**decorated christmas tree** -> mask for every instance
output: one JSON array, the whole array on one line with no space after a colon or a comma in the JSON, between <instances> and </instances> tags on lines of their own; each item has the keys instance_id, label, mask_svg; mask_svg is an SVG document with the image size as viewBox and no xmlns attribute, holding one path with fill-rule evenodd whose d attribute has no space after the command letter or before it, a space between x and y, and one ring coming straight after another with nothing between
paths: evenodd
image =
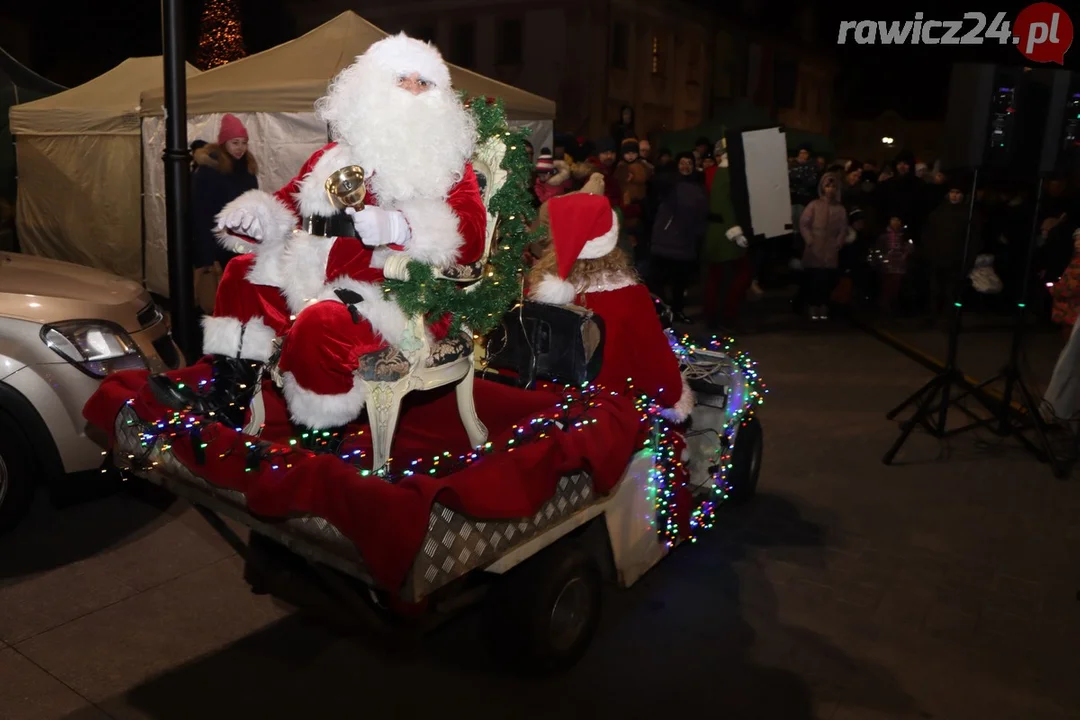
<instances>
[{"instance_id":1,"label":"decorated christmas tree","mask_svg":"<svg viewBox=\"0 0 1080 720\"><path fill-rule=\"evenodd\" d=\"M196 64L203 71L228 63L246 56L242 35L238 2L234 0L206 0L200 24L199 46Z\"/></svg>"}]
</instances>

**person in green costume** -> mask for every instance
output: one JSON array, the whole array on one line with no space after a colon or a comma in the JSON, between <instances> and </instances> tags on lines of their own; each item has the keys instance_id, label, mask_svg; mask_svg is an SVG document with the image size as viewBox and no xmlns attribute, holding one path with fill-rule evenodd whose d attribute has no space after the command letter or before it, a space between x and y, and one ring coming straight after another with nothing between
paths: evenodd
<instances>
[{"instance_id":1,"label":"person in green costume","mask_svg":"<svg viewBox=\"0 0 1080 720\"><path fill-rule=\"evenodd\" d=\"M709 219L705 240L703 258L707 266L706 292L704 302L707 323L710 330L733 329L737 323L741 306L752 281L752 267L747 254L748 241L738 221L731 195L731 179L725 140L721 139L714 148L715 166L705 169L706 188L709 195Z\"/></svg>"}]
</instances>

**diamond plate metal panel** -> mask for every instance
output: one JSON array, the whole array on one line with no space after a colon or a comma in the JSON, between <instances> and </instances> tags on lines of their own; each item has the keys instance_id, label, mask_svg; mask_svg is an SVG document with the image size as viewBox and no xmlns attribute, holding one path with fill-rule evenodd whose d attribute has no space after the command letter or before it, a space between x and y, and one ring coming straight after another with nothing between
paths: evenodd
<instances>
[{"instance_id":1,"label":"diamond plate metal panel","mask_svg":"<svg viewBox=\"0 0 1080 720\"><path fill-rule=\"evenodd\" d=\"M416 601L472 570L489 564L500 556L590 504L594 498L591 475L580 471L560 478L555 495L530 518L507 521L475 521L438 503L434 504L429 514L427 534L416 557L401 594L404 599ZM152 427L141 420L130 406L125 406L117 416L115 460L132 474L155 481L155 476L185 485L247 513L246 497L243 493L214 485L188 469L167 449L164 441L159 439L146 448L142 445L146 431ZM272 524L284 532L328 552L365 572L363 561L354 544L326 519L317 517L294 517ZM251 518L251 526L267 522Z\"/></svg>"},{"instance_id":2,"label":"diamond plate metal panel","mask_svg":"<svg viewBox=\"0 0 1080 720\"><path fill-rule=\"evenodd\" d=\"M429 516L428 534L414 562L402 594L406 600L417 601L439 588L473 570L489 564L502 555L588 505L593 497L591 476L583 471L562 477L557 486L555 495L531 517L524 520L476 522L438 503L433 506Z\"/></svg>"}]
</instances>

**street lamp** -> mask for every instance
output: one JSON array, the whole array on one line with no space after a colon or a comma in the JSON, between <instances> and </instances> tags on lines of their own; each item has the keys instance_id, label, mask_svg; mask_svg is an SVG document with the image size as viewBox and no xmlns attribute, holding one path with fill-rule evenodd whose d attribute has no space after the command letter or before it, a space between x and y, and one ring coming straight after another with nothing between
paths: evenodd
<instances>
[{"instance_id":1,"label":"street lamp","mask_svg":"<svg viewBox=\"0 0 1080 720\"><path fill-rule=\"evenodd\" d=\"M894 138L893 138L889 136L884 136L881 140L884 145L891 146L894 142Z\"/></svg>"}]
</instances>

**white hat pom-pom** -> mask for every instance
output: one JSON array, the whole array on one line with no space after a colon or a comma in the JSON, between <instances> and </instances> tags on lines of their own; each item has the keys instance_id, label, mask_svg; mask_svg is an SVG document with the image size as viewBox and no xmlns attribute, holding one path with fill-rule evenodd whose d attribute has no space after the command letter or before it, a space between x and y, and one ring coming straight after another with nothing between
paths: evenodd
<instances>
[{"instance_id":1,"label":"white hat pom-pom","mask_svg":"<svg viewBox=\"0 0 1080 720\"><path fill-rule=\"evenodd\" d=\"M530 292L530 299L542 303L554 305L564 305L571 304L577 295L577 291L574 285L553 275L547 275Z\"/></svg>"}]
</instances>

